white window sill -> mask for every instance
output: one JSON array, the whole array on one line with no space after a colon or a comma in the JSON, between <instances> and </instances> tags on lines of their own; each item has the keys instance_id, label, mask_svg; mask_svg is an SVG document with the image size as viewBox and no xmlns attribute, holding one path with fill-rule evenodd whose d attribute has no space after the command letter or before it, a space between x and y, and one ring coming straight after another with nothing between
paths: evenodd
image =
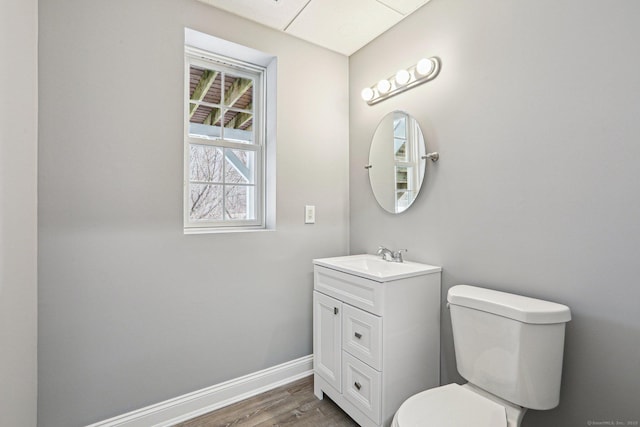
<instances>
[{"instance_id":1,"label":"white window sill","mask_svg":"<svg viewBox=\"0 0 640 427\"><path fill-rule=\"evenodd\" d=\"M184 235L209 234L241 233L260 232L272 232L277 230L270 228L245 228L222 227L218 228L184 228Z\"/></svg>"}]
</instances>

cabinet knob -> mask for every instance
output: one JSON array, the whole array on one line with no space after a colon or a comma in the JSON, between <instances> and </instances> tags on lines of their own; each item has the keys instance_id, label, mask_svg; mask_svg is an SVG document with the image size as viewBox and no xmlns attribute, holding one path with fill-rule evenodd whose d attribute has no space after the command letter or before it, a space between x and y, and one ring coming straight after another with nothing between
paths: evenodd
<instances>
[{"instance_id":1,"label":"cabinet knob","mask_svg":"<svg viewBox=\"0 0 640 427\"><path fill-rule=\"evenodd\" d=\"M356 334L354 334L357 339L361 339L362 338L362 334L357 332L354 333Z\"/></svg>"},{"instance_id":2,"label":"cabinet knob","mask_svg":"<svg viewBox=\"0 0 640 427\"><path fill-rule=\"evenodd\" d=\"M356 389L360 390L362 386L361 385L360 383L356 381L354 384L354 385L356 388Z\"/></svg>"}]
</instances>

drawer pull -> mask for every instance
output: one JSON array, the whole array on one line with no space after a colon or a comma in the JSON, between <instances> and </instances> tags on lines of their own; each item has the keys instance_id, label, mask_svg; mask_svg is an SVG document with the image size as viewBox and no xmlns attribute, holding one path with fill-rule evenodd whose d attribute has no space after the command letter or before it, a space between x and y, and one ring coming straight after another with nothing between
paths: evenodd
<instances>
[{"instance_id":1,"label":"drawer pull","mask_svg":"<svg viewBox=\"0 0 640 427\"><path fill-rule=\"evenodd\" d=\"M338 307L334 307L334 315L337 315L338 313Z\"/></svg>"},{"instance_id":2,"label":"drawer pull","mask_svg":"<svg viewBox=\"0 0 640 427\"><path fill-rule=\"evenodd\" d=\"M358 391L359 390L360 390L362 386L361 385L360 383L356 381L354 384L354 385Z\"/></svg>"},{"instance_id":3,"label":"drawer pull","mask_svg":"<svg viewBox=\"0 0 640 427\"><path fill-rule=\"evenodd\" d=\"M362 334L357 332L354 333L356 334L354 334L357 339L361 339L362 338Z\"/></svg>"}]
</instances>

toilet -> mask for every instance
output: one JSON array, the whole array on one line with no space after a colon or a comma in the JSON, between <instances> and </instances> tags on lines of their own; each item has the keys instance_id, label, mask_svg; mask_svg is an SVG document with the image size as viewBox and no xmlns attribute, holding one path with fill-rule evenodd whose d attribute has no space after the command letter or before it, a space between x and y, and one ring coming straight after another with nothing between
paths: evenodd
<instances>
[{"instance_id":1,"label":"toilet","mask_svg":"<svg viewBox=\"0 0 640 427\"><path fill-rule=\"evenodd\" d=\"M452 324L457 368L462 377L469 382L463 385L450 384L424 391L410 397L403 403L393 418L392 427L468 427L519 427L527 409L546 410L556 407L559 402L565 328L565 324L572 318L568 306L555 303L468 285L457 285L449 289L447 298Z\"/></svg>"}]
</instances>

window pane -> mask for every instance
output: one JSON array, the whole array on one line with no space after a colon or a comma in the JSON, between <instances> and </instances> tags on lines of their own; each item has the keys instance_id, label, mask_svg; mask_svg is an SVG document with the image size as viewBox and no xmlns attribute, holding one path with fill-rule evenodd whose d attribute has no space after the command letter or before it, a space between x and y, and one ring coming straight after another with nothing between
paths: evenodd
<instances>
[{"instance_id":1,"label":"window pane","mask_svg":"<svg viewBox=\"0 0 640 427\"><path fill-rule=\"evenodd\" d=\"M394 149L395 157L396 161L408 161L407 144L407 140L403 139L394 138Z\"/></svg>"},{"instance_id":2,"label":"window pane","mask_svg":"<svg viewBox=\"0 0 640 427\"><path fill-rule=\"evenodd\" d=\"M253 143L254 139L252 124L253 118L252 114L244 112L228 111L225 115L224 139L244 143Z\"/></svg>"},{"instance_id":3,"label":"window pane","mask_svg":"<svg viewBox=\"0 0 640 427\"><path fill-rule=\"evenodd\" d=\"M225 149L225 182L233 184L236 183L253 184L255 179L255 152L251 151L230 149Z\"/></svg>"},{"instance_id":4,"label":"window pane","mask_svg":"<svg viewBox=\"0 0 640 427\"><path fill-rule=\"evenodd\" d=\"M413 200L412 192L408 191L404 192L402 192L398 193L397 198L397 204L396 208L397 212L402 212L407 209L410 205L410 201Z\"/></svg>"},{"instance_id":5,"label":"window pane","mask_svg":"<svg viewBox=\"0 0 640 427\"><path fill-rule=\"evenodd\" d=\"M211 146L192 144L190 146L190 170L189 181L201 181L213 183L223 183L223 155L221 149Z\"/></svg>"},{"instance_id":6,"label":"window pane","mask_svg":"<svg viewBox=\"0 0 640 427\"><path fill-rule=\"evenodd\" d=\"M216 104L220 104L221 94L221 73L215 71L192 65L190 67L190 100L201 101Z\"/></svg>"},{"instance_id":7,"label":"window pane","mask_svg":"<svg viewBox=\"0 0 640 427\"><path fill-rule=\"evenodd\" d=\"M251 220L255 219L255 209L254 202L255 188L252 186L227 186L226 190L225 219L234 220Z\"/></svg>"},{"instance_id":8,"label":"window pane","mask_svg":"<svg viewBox=\"0 0 640 427\"><path fill-rule=\"evenodd\" d=\"M223 216L223 185L190 184L190 221L222 220Z\"/></svg>"},{"instance_id":9,"label":"window pane","mask_svg":"<svg viewBox=\"0 0 640 427\"><path fill-rule=\"evenodd\" d=\"M251 110L253 102L253 80L228 74L224 74L224 79L225 90L224 99L224 105L230 107L241 109Z\"/></svg>"},{"instance_id":10,"label":"window pane","mask_svg":"<svg viewBox=\"0 0 640 427\"><path fill-rule=\"evenodd\" d=\"M225 139L234 141L251 143L254 141L253 130L253 116L254 80L229 74L224 74L225 89L224 98L224 105L233 108L233 110L227 110L224 122L225 132Z\"/></svg>"},{"instance_id":11,"label":"window pane","mask_svg":"<svg viewBox=\"0 0 640 427\"><path fill-rule=\"evenodd\" d=\"M404 190L408 189L409 169L411 168L407 167L397 166L396 169L396 190Z\"/></svg>"},{"instance_id":12,"label":"window pane","mask_svg":"<svg viewBox=\"0 0 640 427\"><path fill-rule=\"evenodd\" d=\"M394 137L399 138L406 138L406 117L399 117L394 120Z\"/></svg>"},{"instance_id":13,"label":"window pane","mask_svg":"<svg viewBox=\"0 0 640 427\"><path fill-rule=\"evenodd\" d=\"M192 136L210 139L221 139L220 126L222 114L220 108L211 107L203 105L199 105L191 103L189 107L189 112L190 116L189 121L189 134Z\"/></svg>"}]
</instances>

